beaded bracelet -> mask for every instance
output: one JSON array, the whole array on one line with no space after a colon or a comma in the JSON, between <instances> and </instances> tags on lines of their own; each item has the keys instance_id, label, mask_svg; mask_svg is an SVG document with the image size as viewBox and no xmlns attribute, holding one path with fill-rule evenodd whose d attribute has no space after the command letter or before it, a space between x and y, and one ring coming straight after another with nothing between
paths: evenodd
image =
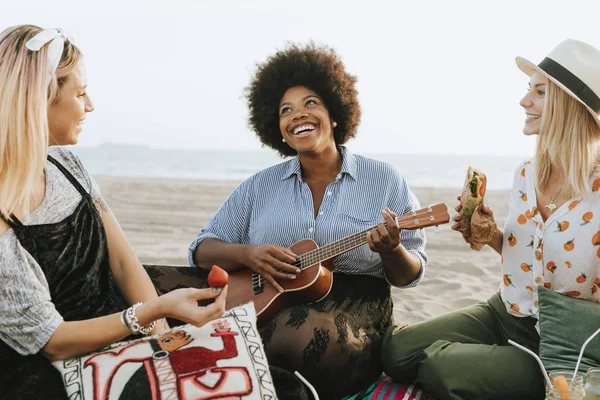
<instances>
[{"instance_id":1,"label":"beaded bracelet","mask_svg":"<svg viewBox=\"0 0 600 400\"><path fill-rule=\"evenodd\" d=\"M150 324L146 326L141 326L135 312L138 307L142 305L142 303L138 302L123 312L122 317L122 321L126 327L127 327L131 334L140 334L148 335L155 327L157 321L154 321Z\"/></svg>"}]
</instances>

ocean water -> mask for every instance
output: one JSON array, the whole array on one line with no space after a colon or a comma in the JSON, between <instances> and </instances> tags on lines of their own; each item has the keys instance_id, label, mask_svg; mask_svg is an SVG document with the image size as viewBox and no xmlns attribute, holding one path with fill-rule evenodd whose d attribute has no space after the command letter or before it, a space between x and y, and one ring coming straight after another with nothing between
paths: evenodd
<instances>
[{"instance_id":1,"label":"ocean water","mask_svg":"<svg viewBox=\"0 0 600 400\"><path fill-rule=\"evenodd\" d=\"M156 149L140 146L103 145L95 147L77 147L71 148L81 159L93 175L213 180L218 181L240 181L265 168L283 161L275 152L268 150L243 152L235 151L178 150ZM493 156L449 155L364 154L363 155L390 163L403 175L410 187L459 188L463 185L467 169L469 165L484 171L488 177L488 188L493 189L509 189L512 185L514 171L524 158Z\"/></svg>"}]
</instances>

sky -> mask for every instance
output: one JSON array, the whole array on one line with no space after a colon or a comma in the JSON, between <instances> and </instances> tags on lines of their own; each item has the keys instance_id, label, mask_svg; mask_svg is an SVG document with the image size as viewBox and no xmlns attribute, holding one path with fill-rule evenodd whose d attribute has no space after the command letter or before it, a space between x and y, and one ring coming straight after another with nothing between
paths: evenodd
<instances>
[{"instance_id":1,"label":"sky","mask_svg":"<svg viewBox=\"0 0 600 400\"><path fill-rule=\"evenodd\" d=\"M514 58L518 55L537 63L561 41L568 38L581 40L600 48L600 1L432 0L428 1L320 0L289 1L215 0L105 0L101 1L67 0L0 0L0 29L27 23L65 29L84 53L88 77L88 91L97 108L88 117L78 145L94 146L106 143L141 145L157 148L214 149L257 151L262 146L247 124L247 105L242 95L259 63L289 42L304 43L311 41L335 48L350 73L356 75L362 116L357 138L347 144L353 151L367 153L431 154L467 154L532 156L536 138L522 136L525 113L518 103L527 89L528 77L515 67Z\"/></svg>"}]
</instances>

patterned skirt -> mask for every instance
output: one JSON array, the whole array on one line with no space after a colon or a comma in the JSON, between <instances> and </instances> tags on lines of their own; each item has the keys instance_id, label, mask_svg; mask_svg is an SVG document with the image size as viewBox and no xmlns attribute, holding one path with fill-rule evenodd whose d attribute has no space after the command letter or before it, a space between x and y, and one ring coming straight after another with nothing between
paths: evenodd
<instances>
[{"instance_id":1,"label":"patterned skirt","mask_svg":"<svg viewBox=\"0 0 600 400\"><path fill-rule=\"evenodd\" d=\"M382 372L380 350L383 333L392 323L392 303L389 284L380 278L365 276L334 274L333 287L326 298L317 303L296 305L283 310L270 320L260 331L270 364L291 371L298 371L314 386L323 400L340 398L360 391L379 378ZM145 266L156 287L163 293L182 287L207 287L206 272L195 268Z\"/></svg>"}]
</instances>

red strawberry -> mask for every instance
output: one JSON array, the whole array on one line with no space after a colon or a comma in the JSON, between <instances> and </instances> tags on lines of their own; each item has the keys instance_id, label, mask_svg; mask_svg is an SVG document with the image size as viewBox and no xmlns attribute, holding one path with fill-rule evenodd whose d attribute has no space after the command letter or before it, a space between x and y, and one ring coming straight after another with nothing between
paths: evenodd
<instances>
[{"instance_id":1,"label":"red strawberry","mask_svg":"<svg viewBox=\"0 0 600 400\"><path fill-rule=\"evenodd\" d=\"M217 265L213 265L210 272L208 276L208 282L209 286L214 287L223 287L228 284L228 273Z\"/></svg>"}]
</instances>

